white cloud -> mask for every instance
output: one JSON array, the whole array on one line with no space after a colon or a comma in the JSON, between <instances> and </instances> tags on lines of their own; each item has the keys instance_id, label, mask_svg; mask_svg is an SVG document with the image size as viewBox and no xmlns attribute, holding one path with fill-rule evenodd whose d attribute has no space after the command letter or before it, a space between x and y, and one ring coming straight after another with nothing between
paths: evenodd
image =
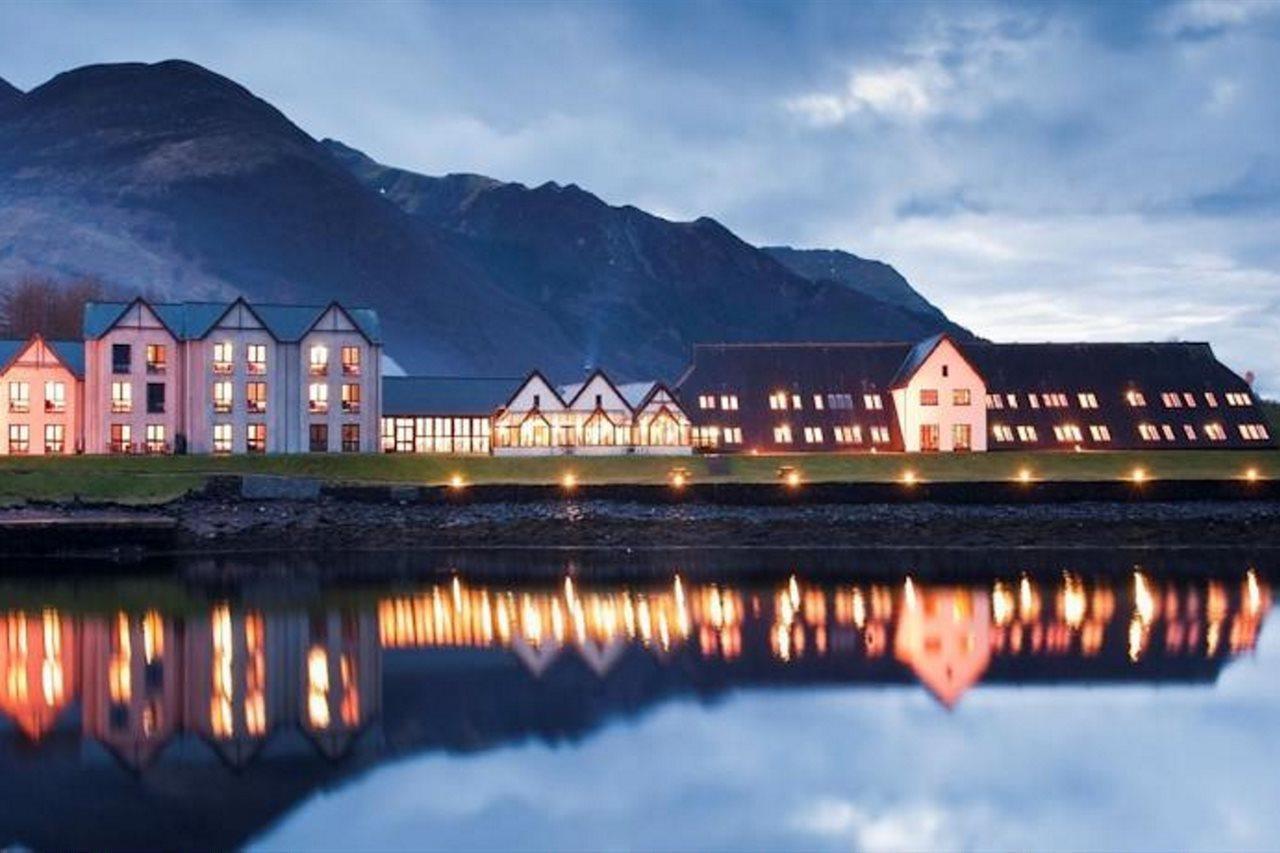
<instances>
[{"instance_id":1,"label":"white cloud","mask_svg":"<svg viewBox=\"0 0 1280 853\"><path fill-rule=\"evenodd\" d=\"M918 119L936 112L952 83L950 76L934 63L926 62L921 64L879 68L850 72L845 90L837 94L814 93L795 97L786 102L787 108L819 127L842 124L854 115L865 112L898 119Z\"/></svg>"}]
</instances>

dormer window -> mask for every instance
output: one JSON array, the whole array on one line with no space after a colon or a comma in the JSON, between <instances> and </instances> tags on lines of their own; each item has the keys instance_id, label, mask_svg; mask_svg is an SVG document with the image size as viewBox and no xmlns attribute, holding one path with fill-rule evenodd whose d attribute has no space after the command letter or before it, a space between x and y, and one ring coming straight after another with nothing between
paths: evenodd
<instances>
[{"instance_id":1,"label":"dormer window","mask_svg":"<svg viewBox=\"0 0 1280 853\"><path fill-rule=\"evenodd\" d=\"M233 345L229 342L217 342L214 344L212 369L215 374L231 374L233 367Z\"/></svg>"},{"instance_id":2,"label":"dormer window","mask_svg":"<svg viewBox=\"0 0 1280 853\"><path fill-rule=\"evenodd\" d=\"M313 376L322 376L327 375L328 371L329 354L327 346L321 345L312 345L309 351L309 374Z\"/></svg>"},{"instance_id":3,"label":"dormer window","mask_svg":"<svg viewBox=\"0 0 1280 853\"><path fill-rule=\"evenodd\" d=\"M266 374L267 364L267 347L263 344L251 344L247 346L246 359L246 369L249 374L258 375Z\"/></svg>"},{"instance_id":4,"label":"dormer window","mask_svg":"<svg viewBox=\"0 0 1280 853\"><path fill-rule=\"evenodd\" d=\"M1126 402L1131 407L1145 407L1147 404L1143 393L1136 390L1131 390L1126 393Z\"/></svg>"},{"instance_id":5,"label":"dormer window","mask_svg":"<svg viewBox=\"0 0 1280 853\"><path fill-rule=\"evenodd\" d=\"M361 351L359 347L355 346L344 346L341 351L341 361L343 374L347 376L358 376L361 372Z\"/></svg>"},{"instance_id":6,"label":"dormer window","mask_svg":"<svg viewBox=\"0 0 1280 853\"><path fill-rule=\"evenodd\" d=\"M147 344L145 351L147 372L153 374L161 374L165 372L167 365L167 356L166 347L161 344Z\"/></svg>"}]
</instances>

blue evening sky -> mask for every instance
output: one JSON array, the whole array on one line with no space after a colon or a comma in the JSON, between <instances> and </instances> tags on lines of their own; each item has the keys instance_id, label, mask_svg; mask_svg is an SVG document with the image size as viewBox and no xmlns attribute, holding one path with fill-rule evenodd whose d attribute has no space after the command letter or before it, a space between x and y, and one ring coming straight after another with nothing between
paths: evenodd
<instances>
[{"instance_id":1,"label":"blue evening sky","mask_svg":"<svg viewBox=\"0 0 1280 853\"><path fill-rule=\"evenodd\" d=\"M837 247L890 262L955 319L994 339L1208 339L1235 369L1256 371L1261 391L1280 396L1280 22L1280 2L1196 0L1172 3L573 3L31 3L0 0L0 76L25 90L68 68L91 62L187 58L232 77L273 103L314 136L333 136L389 163L428 173L472 171L533 184L549 180L578 183L613 203L632 203L673 219L712 215L752 242Z\"/></svg>"}]
</instances>

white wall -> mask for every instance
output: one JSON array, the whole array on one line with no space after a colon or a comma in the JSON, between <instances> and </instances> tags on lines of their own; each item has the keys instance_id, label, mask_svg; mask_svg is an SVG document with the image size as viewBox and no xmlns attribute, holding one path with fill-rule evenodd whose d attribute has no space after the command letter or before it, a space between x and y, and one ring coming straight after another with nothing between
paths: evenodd
<instances>
[{"instance_id":1,"label":"white wall","mask_svg":"<svg viewBox=\"0 0 1280 853\"><path fill-rule=\"evenodd\" d=\"M970 429L971 451L980 452L987 451L987 412L985 402L986 390L985 381L964 358L952 341L944 338L905 385L892 392L906 452L921 451L921 426L935 423L939 429L939 452L954 452L953 427L957 424L967 424ZM938 406L926 406L921 404L921 390L937 390ZM954 404L954 392L958 389L969 390L969 404L962 406Z\"/></svg>"}]
</instances>

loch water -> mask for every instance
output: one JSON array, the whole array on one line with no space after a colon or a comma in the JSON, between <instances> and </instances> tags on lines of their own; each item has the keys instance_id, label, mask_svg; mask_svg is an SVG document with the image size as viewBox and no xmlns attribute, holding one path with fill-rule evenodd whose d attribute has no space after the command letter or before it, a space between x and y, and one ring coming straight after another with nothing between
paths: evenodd
<instances>
[{"instance_id":1,"label":"loch water","mask_svg":"<svg viewBox=\"0 0 1280 853\"><path fill-rule=\"evenodd\" d=\"M1021 554L717 553L655 552L620 566L600 554L333 555L300 563L265 554L131 566L85 564L12 567L0 580L0 849L488 849L493 850L1276 849L1280 833L1280 641L1271 627L1278 563L1256 554L1141 551L1097 553L1066 550Z\"/></svg>"}]
</instances>

